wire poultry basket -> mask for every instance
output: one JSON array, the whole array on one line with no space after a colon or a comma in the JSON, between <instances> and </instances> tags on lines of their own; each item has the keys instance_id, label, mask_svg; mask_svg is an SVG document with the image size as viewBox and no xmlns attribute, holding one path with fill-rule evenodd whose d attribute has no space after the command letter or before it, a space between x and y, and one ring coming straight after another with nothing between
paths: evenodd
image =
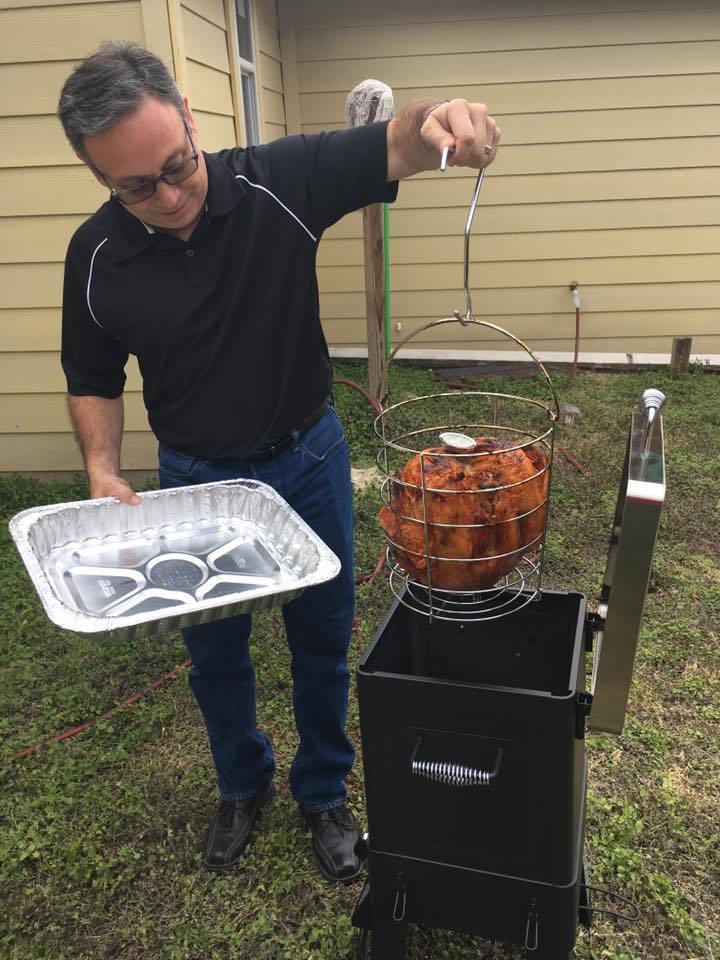
<instances>
[{"instance_id":1,"label":"wire poultry basket","mask_svg":"<svg viewBox=\"0 0 720 960\"><path fill-rule=\"evenodd\" d=\"M528 354L536 366L546 399L479 390L456 390L409 398L385 407L374 422L380 443L376 461L382 476L380 520L385 532L391 591L404 605L431 618L461 622L495 619L516 612L540 595L556 424L559 417L558 398L545 367L525 343L500 326L474 317L468 284L469 234L483 178L481 170L475 187L465 231L465 277L466 313L429 322L402 339L388 359L388 367L402 348L417 335L451 324L493 332L510 340Z\"/></svg>"}]
</instances>

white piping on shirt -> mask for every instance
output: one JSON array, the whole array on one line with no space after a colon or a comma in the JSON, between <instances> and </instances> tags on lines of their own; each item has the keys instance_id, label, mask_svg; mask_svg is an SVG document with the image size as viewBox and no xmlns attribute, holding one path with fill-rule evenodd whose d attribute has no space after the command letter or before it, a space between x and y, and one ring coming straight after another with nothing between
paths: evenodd
<instances>
[{"instance_id":1,"label":"white piping on shirt","mask_svg":"<svg viewBox=\"0 0 720 960\"><path fill-rule=\"evenodd\" d=\"M86 291L86 298L89 311L93 320L100 329L104 329L95 316L90 303L90 290L95 257L99 250L109 238L107 236L95 249L91 257L89 273Z\"/></svg>"},{"instance_id":2,"label":"white piping on shirt","mask_svg":"<svg viewBox=\"0 0 720 960\"><path fill-rule=\"evenodd\" d=\"M245 175L236 175L235 179L242 179L249 185L267 193L300 225L315 243L318 243L317 239L307 227L278 197L265 187L259 184L251 182Z\"/></svg>"}]
</instances>

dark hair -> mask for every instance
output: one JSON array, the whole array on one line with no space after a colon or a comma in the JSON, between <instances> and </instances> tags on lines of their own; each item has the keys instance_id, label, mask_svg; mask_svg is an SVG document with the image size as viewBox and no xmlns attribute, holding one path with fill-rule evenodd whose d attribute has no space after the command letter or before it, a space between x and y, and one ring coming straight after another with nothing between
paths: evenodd
<instances>
[{"instance_id":1,"label":"dark hair","mask_svg":"<svg viewBox=\"0 0 720 960\"><path fill-rule=\"evenodd\" d=\"M135 43L127 41L109 41L77 67L67 79L61 91L58 107L58 114L66 135L75 152L84 157L84 137L100 135L122 118L134 112L146 96L150 95L175 105L184 119L185 115L183 98L169 70L159 57Z\"/></svg>"}]
</instances>

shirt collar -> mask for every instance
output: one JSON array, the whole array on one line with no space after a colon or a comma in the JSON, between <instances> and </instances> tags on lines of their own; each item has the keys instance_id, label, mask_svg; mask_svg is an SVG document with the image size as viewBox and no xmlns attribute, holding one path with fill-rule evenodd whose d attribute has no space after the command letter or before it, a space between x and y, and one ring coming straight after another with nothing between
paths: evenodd
<instances>
[{"instance_id":1,"label":"shirt collar","mask_svg":"<svg viewBox=\"0 0 720 960\"><path fill-rule=\"evenodd\" d=\"M111 219L111 257L116 262L127 260L171 238L137 218L117 201L111 198L107 204ZM205 213L211 220L229 214L240 204L246 194L246 190L219 154L208 154L203 151L208 174L208 189L205 206Z\"/></svg>"}]
</instances>

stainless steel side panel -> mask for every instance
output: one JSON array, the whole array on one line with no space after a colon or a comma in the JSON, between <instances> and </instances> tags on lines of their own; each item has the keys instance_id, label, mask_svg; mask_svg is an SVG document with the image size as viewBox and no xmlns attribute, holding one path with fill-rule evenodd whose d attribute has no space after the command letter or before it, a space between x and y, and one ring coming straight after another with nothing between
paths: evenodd
<instances>
[{"instance_id":1,"label":"stainless steel side panel","mask_svg":"<svg viewBox=\"0 0 720 960\"><path fill-rule=\"evenodd\" d=\"M659 415L649 420L643 412L633 414L630 435L614 521L599 612L604 621L603 629L596 636L592 684L593 701L589 722L591 728L616 733L622 733L653 557L658 526L666 491L662 421Z\"/></svg>"}]
</instances>

